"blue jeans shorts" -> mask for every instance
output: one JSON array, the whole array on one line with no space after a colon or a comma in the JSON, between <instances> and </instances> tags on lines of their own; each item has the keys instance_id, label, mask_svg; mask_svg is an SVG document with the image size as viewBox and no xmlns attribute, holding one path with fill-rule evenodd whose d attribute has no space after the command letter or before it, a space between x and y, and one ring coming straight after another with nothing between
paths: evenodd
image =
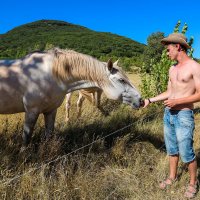
<instances>
[{"instance_id":1,"label":"blue jeans shorts","mask_svg":"<svg viewBox=\"0 0 200 200\"><path fill-rule=\"evenodd\" d=\"M169 155L180 155L181 158L184 163L187 163L192 161L195 159L195 155L193 147L193 137L195 125L194 122L194 115L193 110L170 110L169 108L165 108L164 117L164 136L167 153Z\"/></svg>"}]
</instances>

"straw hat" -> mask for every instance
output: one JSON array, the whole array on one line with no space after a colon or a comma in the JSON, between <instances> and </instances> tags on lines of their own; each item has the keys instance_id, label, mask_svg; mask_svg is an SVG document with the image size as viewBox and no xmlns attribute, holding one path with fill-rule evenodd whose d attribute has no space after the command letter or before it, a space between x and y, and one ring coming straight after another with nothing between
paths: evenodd
<instances>
[{"instance_id":1,"label":"straw hat","mask_svg":"<svg viewBox=\"0 0 200 200\"><path fill-rule=\"evenodd\" d=\"M189 49L191 48L187 42L187 38L181 33L173 33L171 34L167 37L162 39L161 42L162 44L166 44L170 43L169 44L171 43L180 44L188 49Z\"/></svg>"}]
</instances>

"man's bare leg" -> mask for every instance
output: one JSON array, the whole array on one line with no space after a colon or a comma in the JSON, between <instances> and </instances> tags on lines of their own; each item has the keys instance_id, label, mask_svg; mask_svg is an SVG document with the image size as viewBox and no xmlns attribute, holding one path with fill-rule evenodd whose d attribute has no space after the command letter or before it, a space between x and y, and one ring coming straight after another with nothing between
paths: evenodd
<instances>
[{"instance_id":1,"label":"man's bare leg","mask_svg":"<svg viewBox=\"0 0 200 200\"><path fill-rule=\"evenodd\" d=\"M170 155L169 158L169 177L160 183L160 185L159 185L161 189L165 189L167 186L172 185L175 180L176 180L177 176L177 170L179 158L179 155Z\"/></svg>"},{"instance_id":2,"label":"man's bare leg","mask_svg":"<svg viewBox=\"0 0 200 200\"><path fill-rule=\"evenodd\" d=\"M177 172L179 157L179 155L170 155L169 158L169 166L170 164L169 169L170 167L169 177L173 180L175 180L177 177Z\"/></svg>"},{"instance_id":3,"label":"man's bare leg","mask_svg":"<svg viewBox=\"0 0 200 200\"><path fill-rule=\"evenodd\" d=\"M192 198L195 197L196 194L198 189L197 186L198 188L197 175L197 162L198 161L194 160L188 163L188 167L190 178L190 182L187 188L184 196L188 198Z\"/></svg>"},{"instance_id":4,"label":"man's bare leg","mask_svg":"<svg viewBox=\"0 0 200 200\"><path fill-rule=\"evenodd\" d=\"M193 162L188 163L188 167L190 178L190 183L191 185L195 185L197 181L197 161L195 160L191 161Z\"/></svg>"}]
</instances>

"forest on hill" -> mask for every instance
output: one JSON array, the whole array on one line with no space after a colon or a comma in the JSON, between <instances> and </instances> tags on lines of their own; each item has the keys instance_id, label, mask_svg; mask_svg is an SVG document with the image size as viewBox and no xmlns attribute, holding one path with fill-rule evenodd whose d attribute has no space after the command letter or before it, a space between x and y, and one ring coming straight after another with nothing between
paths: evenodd
<instances>
[{"instance_id":1,"label":"forest on hill","mask_svg":"<svg viewBox=\"0 0 200 200\"><path fill-rule=\"evenodd\" d=\"M72 49L79 52L91 55L101 60L105 61L109 58L121 58L122 62L126 60L125 65L130 65L141 66L142 58L145 47L145 45L128 38L114 34L105 32L98 32L94 31L82 26L72 24L67 22L54 20L40 20L34 22L25 24L17 27L11 30L4 34L0 34L0 59L13 59L22 57L29 53L33 51L38 50L42 51L53 47L59 47L63 49Z\"/></svg>"}]
</instances>

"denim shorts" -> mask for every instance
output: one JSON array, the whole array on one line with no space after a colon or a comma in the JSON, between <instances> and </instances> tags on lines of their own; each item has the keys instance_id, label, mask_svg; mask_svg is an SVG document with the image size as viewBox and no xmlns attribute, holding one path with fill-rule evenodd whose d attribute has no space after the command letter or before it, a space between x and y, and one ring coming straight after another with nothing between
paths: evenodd
<instances>
[{"instance_id":1,"label":"denim shorts","mask_svg":"<svg viewBox=\"0 0 200 200\"><path fill-rule=\"evenodd\" d=\"M170 110L169 108L165 108L164 117L164 136L167 153L169 155L175 155L179 154L183 162L186 163L193 161L195 159L195 155L193 147L193 137L195 125L194 122L194 115L193 110Z\"/></svg>"}]
</instances>

